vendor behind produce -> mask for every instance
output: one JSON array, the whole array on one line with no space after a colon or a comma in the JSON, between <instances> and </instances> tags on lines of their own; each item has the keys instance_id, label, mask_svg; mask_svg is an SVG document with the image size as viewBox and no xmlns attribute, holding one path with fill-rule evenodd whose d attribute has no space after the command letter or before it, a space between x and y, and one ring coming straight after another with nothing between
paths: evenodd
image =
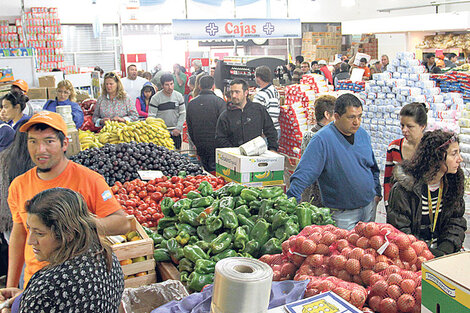
<instances>
[{"instance_id":1,"label":"vendor behind produce","mask_svg":"<svg viewBox=\"0 0 470 313\"><path fill-rule=\"evenodd\" d=\"M69 189L61 188L53 188L41 192L28 201L25 206L29 235L27 243L32 249L37 260L49 264L44 268L39 270L33 276L22 294L22 290L17 288L10 288L0 289L0 302L8 299L10 306L14 301L13 312L118 312L124 287L123 273L120 264L109 246L100 240L98 228L95 220L89 212L85 201L80 194Z\"/></svg>"},{"instance_id":2,"label":"vendor behind produce","mask_svg":"<svg viewBox=\"0 0 470 313\"><path fill-rule=\"evenodd\" d=\"M272 120L267 111L261 104L252 101L247 98L249 93L247 82L241 79L234 79L230 84L230 88L231 102L227 103L227 108L219 117L217 122L215 139L217 147L221 148L226 147L237 147L259 136L264 135L267 139L268 149L277 151L278 145L278 136Z\"/></svg>"},{"instance_id":3,"label":"vendor behind produce","mask_svg":"<svg viewBox=\"0 0 470 313\"><path fill-rule=\"evenodd\" d=\"M362 115L362 105L360 100L352 94L344 94L337 98L335 105L335 121L324 127L313 136L304 153L295 171L290 180L290 187L286 194L290 197L294 197L299 201L304 190L318 179L323 204L332 210L333 217L338 227L350 230L360 221L367 222L374 221L377 203L381 200L381 187L379 177L380 172L375 159L369 136L365 130L360 127Z\"/></svg>"},{"instance_id":4,"label":"vendor behind produce","mask_svg":"<svg viewBox=\"0 0 470 313\"><path fill-rule=\"evenodd\" d=\"M70 105L72 110L72 117L77 129L79 129L83 123L84 119L84 114L80 106L76 102L76 94L74 88L72 84L69 80L63 80L58 83L57 88L57 96L55 100L48 100L42 109L53 112L56 112L58 106Z\"/></svg>"},{"instance_id":5,"label":"vendor behind produce","mask_svg":"<svg viewBox=\"0 0 470 313\"><path fill-rule=\"evenodd\" d=\"M102 87L102 95L97 99L93 116L93 121L96 127L99 127L104 125L106 121L111 120L120 122L133 121L138 120L138 114L134 104L126 93L119 77L114 72L110 72L104 75L104 83Z\"/></svg>"},{"instance_id":6,"label":"vendor behind produce","mask_svg":"<svg viewBox=\"0 0 470 313\"><path fill-rule=\"evenodd\" d=\"M20 131L28 133L28 150L35 167L14 179L9 188L8 203L12 214L13 222L13 227L10 240L8 277L6 287L18 287L20 275L24 263L26 263L24 278L25 286L33 274L48 264L36 260L31 246L26 246L28 235L27 215L24 207L25 203L41 191L56 187L69 188L78 192L84 197L90 211L97 216L96 221L103 233L109 235L124 234L128 231L130 226L124 212L101 175L85 167L68 160L65 155L69 141L67 137L67 126L59 114L47 111L43 111L36 114L20 128Z\"/></svg>"},{"instance_id":7,"label":"vendor behind produce","mask_svg":"<svg viewBox=\"0 0 470 313\"><path fill-rule=\"evenodd\" d=\"M391 189L387 211L387 223L391 224L404 233L411 234L427 243L435 257L460 251L464 240L467 223L465 218L464 185L465 176L459 165L463 160L460 154L459 143L457 135L439 130L424 133L424 134L413 157L397 165L394 171L394 178L396 182Z\"/></svg>"}]
</instances>

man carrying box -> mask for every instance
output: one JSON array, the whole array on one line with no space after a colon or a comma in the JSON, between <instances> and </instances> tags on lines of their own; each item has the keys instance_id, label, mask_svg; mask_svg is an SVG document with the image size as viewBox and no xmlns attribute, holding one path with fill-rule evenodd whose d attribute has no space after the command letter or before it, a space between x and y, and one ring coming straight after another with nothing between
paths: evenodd
<instances>
[{"instance_id":1,"label":"man carrying box","mask_svg":"<svg viewBox=\"0 0 470 313\"><path fill-rule=\"evenodd\" d=\"M268 149L277 151L278 145L277 141L278 137L272 120L267 111L261 104L253 102L247 98L248 94L248 86L247 82L241 79L235 79L230 84L230 93L232 102L227 105L227 109L219 117L217 122L215 139L217 148L232 147L237 147L259 136L264 135L267 139Z\"/></svg>"},{"instance_id":2,"label":"man carrying box","mask_svg":"<svg viewBox=\"0 0 470 313\"><path fill-rule=\"evenodd\" d=\"M18 287L21 271L24 263L26 264L24 277L25 287L33 274L45 266L47 262L39 262L34 255L39 252L37 246L35 251L32 246L27 244L29 233L26 218L25 203L41 191L56 187L68 188L78 192L83 196L91 213L97 215L97 223L102 233L109 235L124 234L129 231L130 226L125 214L101 175L85 167L68 160L65 155L69 142L67 136L67 126L59 114L47 111L43 111L35 115L20 128L20 132L28 132L28 149L32 161L37 165L24 174L14 179L9 188L8 203L13 217L13 228L11 233L9 251L9 262L7 287Z\"/></svg>"}]
</instances>

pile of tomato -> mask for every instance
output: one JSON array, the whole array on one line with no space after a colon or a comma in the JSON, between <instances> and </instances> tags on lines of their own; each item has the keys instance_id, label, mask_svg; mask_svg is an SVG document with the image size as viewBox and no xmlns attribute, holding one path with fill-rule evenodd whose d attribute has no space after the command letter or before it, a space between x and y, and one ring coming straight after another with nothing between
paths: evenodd
<instances>
[{"instance_id":1,"label":"pile of tomato","mask_svg":"<svg viewBox=\"0 0 470 313\"><path fill-rule=\"evenodd\" d=\"M117 182L111 187L112 192L127 214L134 215L140 224L147 227L156 227L158 224L158 220L164 216L161 210L160 205L161 200L166 197L172 198L175 202L186 197L186 194L197 189L202 181L208 181L212 186L215 191L226 184L223 178L211 176L198 175L196 176L186 176L185 178L177 176L169 178L165 176L146 182L139 179L123 183Z\"/></svg>"}]
</instances>

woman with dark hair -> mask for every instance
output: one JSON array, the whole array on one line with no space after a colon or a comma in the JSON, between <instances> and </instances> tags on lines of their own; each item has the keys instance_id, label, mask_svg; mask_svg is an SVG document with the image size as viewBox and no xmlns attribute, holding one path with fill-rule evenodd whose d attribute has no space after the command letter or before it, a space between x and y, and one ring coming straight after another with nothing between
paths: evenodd
<instances>
[{"instance_id":1,"label":"woman with dark hair","mask_svg":"<svg viewBox=\"0 0 470 313\"><path fill-rule=\"evenodd\" d=\"M148 111L149 107L150 99L155 95L156 91L152 83L150 82L146 82L148 83L145 83L141 90L141 95L136 100L136 109L139 115L139 117L143 118L147 118L148 116Z\"/></svg>"},{"instance_id":2,"label":"woman with dark hair","mask_svg":"<svg viewBox=\"0 0 470 313\"><path fill-rule=\"evenodd\" d=\"M118 312L124 286L123 274L120 264L108 245L101 241L95 219L89 212L86 203L81 195L69 189L61 188L53 188L41 192L26 203L25 208L28 215L27 222L29 233L27 243L32 246L36 257L39 261L48 262L48 265L34 274L21 296L15 298L12 311L27 312ZM15 288L0 289L0 301L8 299L10 304L14 297L20 294L22 290Z\"/></svg>"},{"instance_id":3,"label":"woman with dark hair","mask_svg":"<svg viewBox=\"0 0 470 313\"><path fill-rule=\"evenodd\" d=\"M391 190L387 210L387 222L406 234L411 234L427 243L431 251L436 257L457 252L461 249L464 240L467 227L466 220L463 216L465 211L464 192L464 175L460 165L462 158L460 154L458 137L453 133L436 130L424 134L413 157L397 165L393 175L395 183Z\"/></svg>"},{"instance_id":4,"label":"woman with dark hair","mask_svg":"<svg viewBox=\"0 0 470 313\"><path fill-rule=\"evenodd\" d=\"M403 107L400 112L400 121L403 138L392 141L389 145L387 151L384 178L384 200L386 207L388 204L388 199L391 186L390 182L395 165L401 162L412 157L423 135L424 130L427 125L427 109L424 103L413 102L404 106Z\"/></svg>"},{"instance_id":5,"label":"woman with dark hair","mask_svg":"<svg viewBox=\"0 0 470 313\"><path fill-rule=\"evenodd\" d=\"M20 121L29 120L30 116L22 113L29 99L26 95L16 91L11 91L5 95L2 99L0 106L0 119L8 123L16 131L18 127Z\"/></svg>"}]
</instances>

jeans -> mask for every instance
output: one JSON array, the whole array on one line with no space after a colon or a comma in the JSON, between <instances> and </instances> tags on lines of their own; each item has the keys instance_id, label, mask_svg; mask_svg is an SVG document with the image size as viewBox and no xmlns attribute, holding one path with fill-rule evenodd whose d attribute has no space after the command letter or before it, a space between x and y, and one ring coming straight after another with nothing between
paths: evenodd
<instances>
[{"instance_id":1,"label":"jeans","mask_svg":"<svg viewBox=\"0 0 470 313\"><path fill-rule=\"evenodd\" d=\"M336 226L343 229L352 230L359 221L366 222L371 222L375 221L377 204L374 199L369 204L363 207L355 209L351 209L341 210L332 209L332 216L336 223Z\"/></svg>"}]
</instances>

